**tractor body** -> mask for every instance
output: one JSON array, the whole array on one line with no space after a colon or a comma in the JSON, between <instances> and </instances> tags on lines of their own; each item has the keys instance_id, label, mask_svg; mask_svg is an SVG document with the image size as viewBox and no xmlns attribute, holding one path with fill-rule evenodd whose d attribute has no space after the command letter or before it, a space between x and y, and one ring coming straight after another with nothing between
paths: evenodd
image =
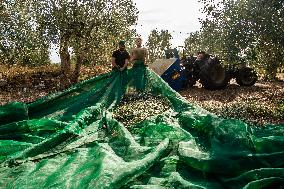
<instances>
[{"instance_id":1,"label":"tractor body","mask_svg":"<svg viewBox=\"0 0 284 189\"><path fill-rule=\"evenodd\" d=\"M241 86L251 86L255 84L257 80L257 74L253 69L246 66L242 63L228 66L223 66L219 58L208 55L206 59L201 61L196 59L198 58L193 56L187 57L183 56L181 59L177 50L178 49L170 49L165 51L166 59L159 59L149 66L152 70L162 77L174 90L179 91L185 88L191 87L196 84L197 80L201 83L203 87L209 90L215 90L222 89L226 88L229 83L231 79L236 79L236 82Z\"/></svg>"}]
</instances>

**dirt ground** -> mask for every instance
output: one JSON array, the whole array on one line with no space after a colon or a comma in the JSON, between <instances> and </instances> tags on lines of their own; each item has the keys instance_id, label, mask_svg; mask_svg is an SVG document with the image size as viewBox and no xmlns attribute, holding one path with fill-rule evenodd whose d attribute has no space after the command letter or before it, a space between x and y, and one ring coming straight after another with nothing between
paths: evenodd
<instances>
[{"instance_id":1,"label":"dirt ground","mask_svg":"<svg viewBox=\"0 0 284 189\"><path fill-rule=\"evenodd\" d=\"M261 125L269 123L278 124L284 124L284 82L268 82L260 81L251 87L242 87L236 84L235 81L231 81L230 85L225 90L211 91L206 90L198 84L192 88L190 88L179 93L183 96L189 101L202 107L216 114L226 118L230 117L240 119L252 123Z\"/></svg>"}]
</instances>

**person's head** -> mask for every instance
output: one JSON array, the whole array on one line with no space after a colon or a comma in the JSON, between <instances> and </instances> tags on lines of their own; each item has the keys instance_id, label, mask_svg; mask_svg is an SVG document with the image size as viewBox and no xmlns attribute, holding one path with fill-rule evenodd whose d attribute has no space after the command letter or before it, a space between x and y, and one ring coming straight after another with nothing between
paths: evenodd
<instances>
[{"instance_id":1,"label":"person's head","mask_svg":"<svg viewBox=\"0 0 284 189\"><path fill-rule=\"evenodd\" d=\"M119 48L121 51L125 50L125 41L120 41L119 44Z\"/></svg>"},{"instance_id":2,"label":"person's head","mask_svg":"<svg viewBox=\"0 0 284 189\"><path fill-rule=\"evenodd\" d=\"M139 36L136 40L136 43L137 47L141 47L142 45L142 40Z\"/></svg>"},{"instance_id":3,"label":"person's head","mask_svg":"<svg viewBox=\"0 0 284 189\"><path fill-rule=\"evenodd\" d=\"M205 58L205 54L207 54L203 51L201 51L197 53L197 59L202 60L206 59Z\"/></svg>"}]
</instances>

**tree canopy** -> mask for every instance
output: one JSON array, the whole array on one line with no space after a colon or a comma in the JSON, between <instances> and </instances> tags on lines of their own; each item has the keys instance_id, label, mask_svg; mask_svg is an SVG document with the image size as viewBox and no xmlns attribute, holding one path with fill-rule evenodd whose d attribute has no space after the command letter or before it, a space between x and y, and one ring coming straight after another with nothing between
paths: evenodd
<instances>
[{"instance_id":1,"label":"tree canopy","mask_svg":"<svg viewBox=\"0 0 284 189\"><path fill-rule=\"evenodd\" d=\"M202 49L210 53L220 55L230 63L237 61L240 57L244 57L251 65L264 70L267 77L275 79L277 67L278 68L284 65L284 13L283 2L280 0L264 1L266 0L220 0L216 1L206 0L200 0L204 5L203 12L207 15L205 19L201 20L202 28L197 32L191 33L190 37L186 39L185 44L188 50L192 53Z\"/></svg>"},{"instance_id":2,"label":"tree canopy","mask_svg":"<svg viewBox=\"0 0 284 189\"><path fill-rule=\"evenodd\" d=\"M16 64L36 65L49 63L49 48L54 44L59 46L58 54L61 60L62 72L67 77L72 76L69 80L76 80L80 71L80 65L84 63L95 64L106 64L110 59L110 52L115 49L119 40L126 40L129 46L133 46L133 40L137 35L136 31L130 27L136 24L138 17L138 11L133 0L44 0L40 1L34 0L1 0L0 5L0 63L9 64ZM185 46L190 54L194 54L200 50L220 56L229 63L235 63L242 57L252 66L264 70L267 77L271 79L275 78L277 69L284 66L284 7L283 0L273 0L269 1L263 0L198 0L204 5L202 10L207 16L201 20L201 30L192 33L185 41ZM148 49L151 62L163 56L164 50L170 48L172 36L167 30L155 30L151 31L146 45ZM76 65L74 71L71 70L71 54Z\"/></svg>"},{"instance_id":3,"label":"tree canopy","mask_svg":"<svg viewBox=\"0 0 284 189\"><path fill-rule=\"evenodd\" d=\"M102 63L106 64L109 59L111 51L115 48L119 40L131 40L136 33L130 27L136 24L138 11L132 0L45 0L41 1L33 0L4 0L1 4L1 21L0 19L1 33L0 55L2 58L2 63L6 63L37 64L47 62L49 54L48 50L53 43L59 46L59 53L61 61L62 71L65 75L70 74L71 68L70 50L72 50L76 60L76 68L73 75L76 81L80 67L83 62L90 62L94 64Z\"/></svg>"},{"instance_id":4,"label":"tree canopy","mask_svg":"<svg viewBox=\"0 0 284 189\"><path fill-rule=\"evenodd\" d=\"M171 42L172 36L169 32L168 30L163 30L159 31L155 29L156 30L152 30L148 38L148 40L146 43L149 53L149 60L150 62L154 62L155 60L163 57L164 56L164 52L165 50L170 48L171 46Z\"/></svg>"}]
</instances>

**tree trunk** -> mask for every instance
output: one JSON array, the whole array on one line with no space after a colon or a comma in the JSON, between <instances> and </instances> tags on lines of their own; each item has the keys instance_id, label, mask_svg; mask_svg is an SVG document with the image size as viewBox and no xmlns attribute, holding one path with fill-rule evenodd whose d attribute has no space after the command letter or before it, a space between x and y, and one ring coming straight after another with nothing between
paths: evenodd
<instances>
[{"instance_id":1,"label":"tree trunk","mask_svg":"<svg viewBox=\"0 0 284 189\"><path fill-rule=\"evenodd\" d=\"M70 55L68 51L68 45L69 37L67 35L63 35L65 36L61 37L60 44L60 50L59 50L61 62L61 79L60 84L62 88L65 88L69 86L70 84L69 76L71 71L71 62Z\"/></svg>"},{"instance_id":2,"label":"tree trunk","mask_svg":"<svg viewBox=\"0 0 284 189\"><path fill-rule=\"evenodd\" d=\"M84 58L84 57L83 53L79 53L77 56L76 64L75 69L73 72L71 79L71 81L73 84L78 82L78 80L80 73L81 66L83 62Z\"/></svg>"}]
</instances>

